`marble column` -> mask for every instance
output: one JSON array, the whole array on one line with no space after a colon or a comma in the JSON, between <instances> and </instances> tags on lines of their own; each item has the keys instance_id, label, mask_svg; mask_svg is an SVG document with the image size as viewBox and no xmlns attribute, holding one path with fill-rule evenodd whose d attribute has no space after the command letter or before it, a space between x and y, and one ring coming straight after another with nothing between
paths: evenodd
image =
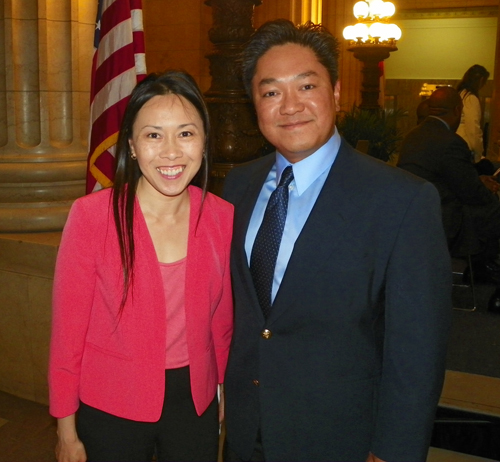
<instances>
[{"instance_id":1,"label":"marble column","mask_svg":"<svg viewBox=\"0 0 500 462\"><path fill-rule=\"evenodd\" d=\"M0 20L0 233L59 231L64 225L71 203L85 192L86 152L88 120L88 97L94 25L97 3L86 0L3 0Z\"/></svg>"}]
</instances>

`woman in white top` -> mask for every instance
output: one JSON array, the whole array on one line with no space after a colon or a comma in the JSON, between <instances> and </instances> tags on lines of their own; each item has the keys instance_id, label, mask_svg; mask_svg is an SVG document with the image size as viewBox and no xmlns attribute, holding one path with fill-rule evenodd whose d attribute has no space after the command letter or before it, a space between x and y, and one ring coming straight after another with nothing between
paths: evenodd
<instances>
[{"instance_id":1,"label":"woman in white top","mask_svg":"<svg viewBox=\"0 0 500 462\"><path fill-rule=\"evenodd\" d=\"M462 137L467 143L472 153L472 160L475 164L480 161L483 155L483 133L481 127L481 123L482 113L479 98L479 91L485 84L490 74L483 66L475 64L467 70L457 87L463 102L463 110L460 125L456 133Z\"/></svg>"}]
</instances>

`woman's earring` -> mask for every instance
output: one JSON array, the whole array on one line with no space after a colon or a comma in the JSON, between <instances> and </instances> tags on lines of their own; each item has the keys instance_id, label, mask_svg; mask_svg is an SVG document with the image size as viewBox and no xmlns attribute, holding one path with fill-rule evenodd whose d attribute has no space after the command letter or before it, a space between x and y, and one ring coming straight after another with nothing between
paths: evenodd
<instances>
[{"instance_id":1,"label":"woman's earring","mask_svg":"<svg viewBox=\"0 0 500 462\"><path fill-rule=\"evenodd\" d=\"M136 157L135 153L131 153L130 157L131 157L132 160L136 160L137 159L137 155Z\"/></svg>"}]
</instances>

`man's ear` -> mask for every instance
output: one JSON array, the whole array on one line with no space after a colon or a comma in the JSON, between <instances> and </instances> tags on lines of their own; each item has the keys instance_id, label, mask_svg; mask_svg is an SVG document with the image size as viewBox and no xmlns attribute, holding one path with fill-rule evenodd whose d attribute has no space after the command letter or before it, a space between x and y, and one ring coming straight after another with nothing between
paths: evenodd
<instances>
[{"instance_id":1,"label":"man's ear","mask_svg":"<svg viewBox=\"0 0 500 462\"><path fill-rule=\"evenodd\" d=\"M334 87L334 92L335 108L336 112L339 112L340 110L340 89L341 87L340 80L337 80Z\"/></svg>"}]
</instances>

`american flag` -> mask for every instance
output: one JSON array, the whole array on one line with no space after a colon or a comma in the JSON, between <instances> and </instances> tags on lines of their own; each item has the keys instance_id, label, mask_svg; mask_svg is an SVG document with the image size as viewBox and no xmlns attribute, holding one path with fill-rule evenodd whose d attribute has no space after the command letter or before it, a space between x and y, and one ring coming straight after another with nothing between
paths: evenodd
<instances>
[{"instance_id":1,"label":"american flag","mask_svg":"<svg viewBox=\"0 0 500 462\"><path fill-rule=\"evenodd\" d=\"M112 185L115 167L115 146L121 121L130 95L136 84L146 76L145 51L142 15L142 0L99 0L94 41L94 50L91 81L89 149L86 193L89 193Z\"/></svg>"}]
</instances>

